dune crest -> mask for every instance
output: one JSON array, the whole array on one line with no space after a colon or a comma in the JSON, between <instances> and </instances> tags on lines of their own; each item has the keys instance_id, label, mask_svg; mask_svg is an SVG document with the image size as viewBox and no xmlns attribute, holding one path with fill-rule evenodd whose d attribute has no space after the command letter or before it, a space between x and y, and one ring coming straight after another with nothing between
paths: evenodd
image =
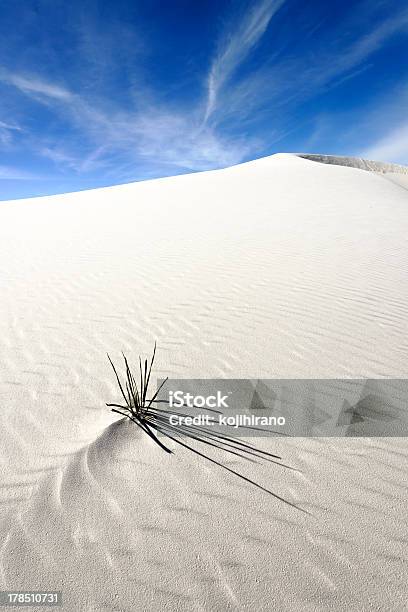
<instances>
[{"instance_id":1,"label":"dune crest","mask_svg":"<svg viewBox=\"0 0 408 612\"><path fill-rule=\"evenodd\" d=\"M338 156L317 154L296 153L301 158L326 164L350 167L380 173L397 173L407 175L408 173L408 167L402 165L391 163L369 160L357 157Z\"/></svg>"}]
</instances>

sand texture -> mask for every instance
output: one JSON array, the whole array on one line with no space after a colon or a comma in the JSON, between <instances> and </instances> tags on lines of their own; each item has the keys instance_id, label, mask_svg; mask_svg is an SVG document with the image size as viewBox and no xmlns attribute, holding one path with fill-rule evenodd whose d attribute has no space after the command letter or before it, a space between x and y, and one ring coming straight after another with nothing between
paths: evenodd
<instances>
[{"instance_id":1,"label":"sand texture","mask_svg":"<svg viewBox=\"0 0 408 612\"><path fill-rule=\"evenodd\" d=\"M253 464L212 451L212 455L300 507L295 509L177 446L170 457L132 424L116 417L104 404L121 399L105 353L118 361L122 350L132 359L150 354L155 340L158 344L155 377L240 378L408 377L408 194L404 181L350 167L319 163L284 153L226 169L72 194L0 203L0 420L0 589L62 590L65 611L238 611L406 611L408 596L407 440L402 438L308 439L256 439L256 443L282 457L282 464Z\"/></svg>"}]
</instances>

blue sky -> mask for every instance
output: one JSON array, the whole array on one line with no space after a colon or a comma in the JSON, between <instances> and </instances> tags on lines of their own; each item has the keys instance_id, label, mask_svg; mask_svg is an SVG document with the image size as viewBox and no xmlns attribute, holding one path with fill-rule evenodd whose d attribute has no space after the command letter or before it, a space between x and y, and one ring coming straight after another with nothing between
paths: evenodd
<instances>
[{"instance_id":1,"label":"blue sky","mask_svg":"<svg viewBox=\"0 0 408 612\"><path fill-rule=\"evenodd\" d=\"M50 194L222 167L283 151L297 151L359 156L408 164L408 6L406 0L309 0L263 0L250 2L215 0L132 0L3 0L0 6L0 200Z\"/></svg>"}]
</instances>

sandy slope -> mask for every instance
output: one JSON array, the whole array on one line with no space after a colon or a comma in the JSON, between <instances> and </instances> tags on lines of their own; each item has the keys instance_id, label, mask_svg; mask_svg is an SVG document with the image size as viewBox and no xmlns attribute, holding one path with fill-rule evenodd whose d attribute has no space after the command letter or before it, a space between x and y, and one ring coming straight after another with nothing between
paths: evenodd
<instances>
[{"instance_id":1,"label":"sandy slope","mask_svg":"<svg viewBox=\"0 0 408 612\"><path fill-rule=\"evenodd\" d=\"M365 376L408 377L408 250L408 199L405 187L382 176L352 168L329 166L288 155L278 155L225 170L172 178L76 194L0 204L1 299L0 303L1 485L0 492L1 588L62 589L67 610L405 610L407 598L407 445L405 439L264 440L264 446L277 451L294 470L274 465L240 465L243 471L312 514L293 509L181 450L169 458L127 423L116 423L103 404L118 398L105 352L117 358L122 349L130 355L149 353L156 338L159 345L157 374L178 377L352 377Z\"/></svg>"}]
</instances>

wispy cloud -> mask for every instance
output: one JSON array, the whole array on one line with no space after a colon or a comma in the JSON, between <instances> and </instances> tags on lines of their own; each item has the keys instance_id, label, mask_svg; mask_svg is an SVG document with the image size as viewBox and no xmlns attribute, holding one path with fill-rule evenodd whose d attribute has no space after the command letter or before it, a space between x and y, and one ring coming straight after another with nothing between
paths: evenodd
<instances>
[{"instance_id":1,"label":"wispy cloud","mask_svg":"<svg viewBox=\"0 0 408 612\"><path fill-rule=\"evenodd\" d=\"M17 167L6 166L0 165L0 180L36 180L42 178L34 174Z\"/></svg>"},{"instance_id":2,"label":"wispy cloud","mask_svg":"<svg viewBox=\"0 0 408 612\"><path fill-rule=\"evenodd\" d=\"M262 118L262 111L266 109L270 113L272 108L282 119L288 110L294 108L301 103L358 76L372 67L369 62L374 54L396 35L400 33L408 33L408 10L402 10L392 17L377 21L366 34L351 37L352 23L347 30L347 36L343 33L344 25L340 24L338 30L332 35L333 40L323 39L317 47L311 52L300 55L285 54L281 57L276 57L273 62L267 61L256 70L241 78L235 79L219 94L220 120L231 120L237 117L240 121L253 120L254 115Z\"/></svg>"},{"instance_id":3,"label":"wispy cloud","mask_svg":"<svg viewBox=\"0 0 408 612\"><path fill-rule=\"evenodd\" d=\"M21 127L15 124L11 124L7 122L0 121L0 143L3 145L7 145L11 143L13 132L21 132L23 131Z\"/></svg>"},{"instance_id":4,"label":"wispy cloud","mask_svg":"<svg viewBox=\"0 0 408 612\"><path fill-rule=\"evenodd\" d=\"M254 147L254 139L224 138L218 134L210 127L201 125L194 113L183 113L171 112L150 104L148 109L135 112L108 112L89 104L77 96L74 104L70 104L69 111L72 115L72 120L82 134L87 136L90 148L87 154L75 155L74 151L79 150L74 139L69 150L66 146L42 147L41 154L53 160L56 164L70 168L79 173L90 171L100 168L109 168L113 158L116 169L119 164L124 171L134 172L135 166L154 161L157 167L164 169L179 169L202 170L235 164L242 160Z\"/></svg>"},{"instance_id":5,"label":"wispy cloud","mask_svg":"<svg viewBox=\"0 0 408 612\"><path fill-rule=\"evenodd\" d=\"M4 122L5 121L0 121L0 129L3 129L13 131L22 131L22 129L20 126Z\"/></svg>"},{"instance_id":6,"label":"wispy cloud","mask_svg":"<svg viewBox=\"0 0 408 612\"><path fill-rule=\"evenodd\" d=\"M207 120L216 107L218 94L220 90L233 75L240 65L260 40L267 28L273 16L287 0L263 0L257 4L253 4L250 9L238 24L231 24L232 31L226 32L220 45L220 49L212 63L207 82L207 97L204 120Z\"/></svg>"},{"instance_id":7,"label":"wispy cloud","mask_svg":"<svg viewBox=\"0 0 408 612\"><path fill-rule=\"evenodd\" d=\"M344 74L347 70L351 70L360 65L383 46L389 39L399 32L408 32L408 10L402 10L396 15L385 20L373 27L373 29L350 44L341 51L341 53L336 53L336 56L332 53L327 62L325 71L316 78L317 81L328 81Z\"/></svg>"},{"instance_id":8,"label":"wispy cloud","mask_svg":"<svg viewBox=\"0 0 408 612\"><path fill-rule=\"evenodd\" d=\"M10 73L5 73L0 74L0 79L12 85L24 93L43 96L57 100L66 101L72 99L73 94L65 88L55 84L50 83L37 77Z\"/></svg>"},{"instance_id":9,"label":"wispy cloud","mask_svg":"<svg viewBox=\"0 0 408 612\"><path fill-rule=\"evenodd\" d=\"M388 133L365 149L360 152L361 157L369 159L406 164L408 159L408 121L406 121L401 123L398 127L392 129Z\"/></svg>"}]
</instances>

